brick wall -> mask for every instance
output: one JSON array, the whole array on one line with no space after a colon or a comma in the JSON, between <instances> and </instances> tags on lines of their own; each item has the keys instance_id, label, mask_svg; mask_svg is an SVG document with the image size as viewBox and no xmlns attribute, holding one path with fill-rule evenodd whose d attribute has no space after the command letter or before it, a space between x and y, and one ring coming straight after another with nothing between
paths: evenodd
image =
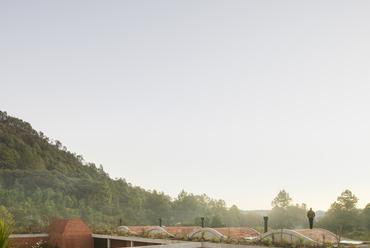
<instances>
[{"instance_id":1,"label":"brick wall","mask_svg":"<svg viewBox=\"0 0 370 248\"><path fill-rule=\"evenodd\" d=\"M86 224L82 220L78 219L63 219L59 220L55 220L52 225L47 228L46 233L42 234L38 234L12 235L11 238L15 236L18 237L14 243L17 247L22 248L26 248L34 246L37 243L41 241L44 243L50 243L55 246L56 245L60 248L94 248L94 241L92 237L92 232Z\"/></svg>"},{"instance_id":2,"label":"brick wall","mask_svg":"<svg viewBox=\"0 0 370 248\"><path fill-rule=\"evenodd\" d=\"M59 248L94 248L94 242L91 236L92 232L86 224L82 220L78 219L66 219L64 220L55 220L52 224L47 230L52 244L54 245L57 244Z\"/></svg>"}]
</instances>

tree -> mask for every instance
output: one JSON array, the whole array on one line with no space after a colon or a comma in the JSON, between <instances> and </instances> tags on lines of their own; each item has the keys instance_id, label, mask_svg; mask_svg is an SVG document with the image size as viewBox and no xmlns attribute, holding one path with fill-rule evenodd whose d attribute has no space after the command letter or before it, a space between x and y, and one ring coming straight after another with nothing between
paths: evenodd
<instances>
[{"instance_id":1,"label":"tree","mask_svg":"<svg viewBox=\"0 0 370 248\"><path fill-rule=\"evenodd\" d=\"M236 205L234 205L226 212L228 213L223 216L223 219L225 223L228 227L236 227L240 226L241 212Z\"/></svg>"},{"instance_id":2,"label":"tree","mask_svg":"<svg viewBox=\"0 0 370 248\"><path fill-rule=\"evenodd\" d=\"M363 226L368 230L370 231L370 203L366 205L362 212L360 216L360 218L362 221Z\"/></svg>"},{"instance_id":3,"label":"tree","mask_svg":"<svg viewBox=\"0 0 370 248\"><path fill-rule=\"evenodd\" d=\"M323 218L318 222L322 227L330 230L334 232L341 228L343 232L347 232L352 231L354 227L355 227L359 217L359 212L357 208L356 210L356 206L358 199L350 190L345 190L341 195L337 197L337 202L333 202Z\"/></svg>"},{"instance_id":4,"label":"tree","mask_svg":"<svg viewBox=\"0 0 370 248\"><path fill-rule=\"evenodd\" d=\"M0 219L3 220L6 225L12 225L13 223L13 215L7 211L7 210L4 206L0 206Z\"/></svg>"},{"instance_id":5,"label":"tree","mask_svg":"<svg viewBox=\"0 0 370 248\"><path fill-rule=\"evenodd\" d=\"M269 219L270 226L275 229L290 229L293 227L292 216L290 215L288 210L283 208L284 207L274 206L270 211L268 215Z\"/></svg>"},{"instance_id":6,"label":"tree","mask_svg":"<svg viewBox=\"0 0 370 248\"><path fill-rule=\"evenodd\" d=\"M338 207L343 210L352 210L356 209L356 205L358 201L358 198L354 195L351 194L353 193L349 190L345 190L345 191L341 193L341 195L337 197L337 200L338 202L336 207Z\"/></svg>"},{"instance_id":7,"label":"tree","mask_svg":"<svg viewBox=\"0 0 370 248\"><path fill-rule=\"evenodd\" d=\"M285 189L281 190L271 203L272 206L275 207L280 207L286 209L287 209L291 202L292 202L292 198L289 197L289 193L286 193Z\"/></svg>"},{"instance_id":8,"label":"tree","mask_svg":"<svg viewBox=\"0 0 370 248\"><path fill-rule=\"evenodd\" d=\"M223 221L221 215L219 214L215 215L212 218L211 227L213 228L224 227Z\"/></svg>"},{"instance_id":9,"label":"tree","mask_svg":"<svg viewBox=\"0 0 370 248\"><path fill-rule=\"evenodd\" d=\"M173 208L176 222L192 222L194 219L198 214L200 206L196 196L195 196L191 193L189 194L183 190L178 194L178 197L174 200L173 204Z\"/></svg>"},{"instance_id":10,"label":"tree","mask_svg":"<svg viewBox=\"0 0 370 248\"><path fill-rule=\"evenodd\" d=\"M269 217L270 226L274 228L279 228L283 229L287 228L291 229L298 228L302 228L307 225L306 208L306 204L298 205L299 204L293 205L291 204L292 200L289 195L285 190L281 190L278 194L274 199L271 204L273 207L269 213Z\"/></svg>"},{"instance_id":11,"label":"tree","mask_svg":"<svg viewBox=\"0 0 370 248\"><path fill-rule=\"evenodd\" d=\"M261 227L263 224L263 216L260 214L252 212L250 212L250 213L246 215L242 215L241 218L240 222L241 226L247 227L258 228L256 227Z\"/></svg>"}]
</instances>

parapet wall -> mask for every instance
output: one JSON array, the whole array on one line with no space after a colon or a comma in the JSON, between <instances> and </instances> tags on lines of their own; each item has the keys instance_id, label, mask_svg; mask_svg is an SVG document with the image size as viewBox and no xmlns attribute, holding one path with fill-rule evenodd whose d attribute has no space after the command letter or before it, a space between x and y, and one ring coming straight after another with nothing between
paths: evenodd
<instances>
[{"instance_id":1,"label":"parapet wall","mask_svg":"<svg viewBox=\"0 0 370 248\"><path fill-rule=\"evenodd\" d=\"M18 235L10 235L9 239L10 238L14 238L16 239L13 244L15 247L20 248L26 248L36 246L36 244L43 244L48 243L48 234L20 234Z\"/></svg>"}]
</instances>

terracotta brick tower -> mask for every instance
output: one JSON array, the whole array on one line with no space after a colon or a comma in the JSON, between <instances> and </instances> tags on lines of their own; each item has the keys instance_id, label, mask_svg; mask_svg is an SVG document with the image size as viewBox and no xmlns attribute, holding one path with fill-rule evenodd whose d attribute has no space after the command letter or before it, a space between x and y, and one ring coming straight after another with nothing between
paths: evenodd
<instances>
[{"instance_id":1,"label":"terracotta brick tower","mask_svg":"<svg viewBox=\"0 0 370 248\"><path fill-rule=\"evenodd\" d=\"M52 244L57 244L59 248L94 248L94 242L92 236L92 232L86 224L82 220L78 219L60 219L54 221L51 226L48 227L46 231L49 233L49 239Z\"/></svg>"}]
</instances>

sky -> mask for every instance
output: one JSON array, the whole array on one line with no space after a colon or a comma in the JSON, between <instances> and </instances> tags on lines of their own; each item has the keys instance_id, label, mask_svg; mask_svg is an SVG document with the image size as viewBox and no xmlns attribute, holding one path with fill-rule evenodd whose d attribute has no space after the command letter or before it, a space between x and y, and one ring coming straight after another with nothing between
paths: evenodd
<instances>
[{"instance_id":1,"label":"sky","mask_svg":"<svg viewBox=\"0 0 370 248\"><path fill-rule=\"evenodd\" d=\"M370 202L370 112L370 1L234 1L169 1L0 1L0 110L30 123L35 130L44 132L46 136L59 141L70 151L83 155L86 162L101 164L112 179L124 178L133 185L149 190L162 191L175 199L181 190L195 194L206 194L213 199L223 199L229 207L235 205L244 210L271 209L271 202L283 188L297 205L304 203L316 210L327 210L340 194L348 188L360 199L356 207L362 208Z\"/></svg>"}]
</instances>

